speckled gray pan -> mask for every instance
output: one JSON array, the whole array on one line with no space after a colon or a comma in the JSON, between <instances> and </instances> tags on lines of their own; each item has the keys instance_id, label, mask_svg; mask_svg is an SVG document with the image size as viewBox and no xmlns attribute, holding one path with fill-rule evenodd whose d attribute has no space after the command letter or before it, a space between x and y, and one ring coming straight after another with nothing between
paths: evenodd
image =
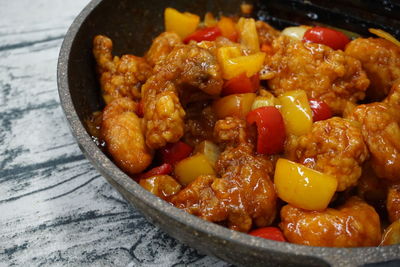
<instances>
[{"instance_id":1,"label":"speckled gray pan","mask_svg":"<svg viewBox=\"0 0 400 267\"><path fill-rule=\"evenodd\" d=\"M145 190L120 170L92 141L85 128L83 121L94 111L100 110L103 106L96 77L94 60L91 51L92 38L97 34L106 34L114 41L116 54L127 53L142 55L151 42L152 38L162 31L163 13L164 8L170 6L202 15L207 11L226 14L238 14L240 0L228 1L217 0L187 1L182 0L166 1L148 0L144 1L126 0L95 0L90 3L74 21L67 34L61 49L58 65L58 85L61 103L73 133L85 155L117 190L152 222L177 239L207 254L216 256L236 265L264 266L268 265L341 266L358 266L370 263L383 263L395 266L400 264L400 246L357 248L332 248L312 247L269 241L227 229L216 224L210 223L177 209Z\"/></svg>"}]
</instances>

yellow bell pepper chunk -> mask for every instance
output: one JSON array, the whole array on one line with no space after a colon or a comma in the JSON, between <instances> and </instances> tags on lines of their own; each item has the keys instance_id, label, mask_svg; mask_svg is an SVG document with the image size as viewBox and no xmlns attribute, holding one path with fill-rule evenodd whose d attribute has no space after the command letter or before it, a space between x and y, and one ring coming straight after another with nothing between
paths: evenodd
<instances>
[{"instance_id":1,"label":"yellow bell pepper chunk","mask_svg":"<svg viewBox=\"0 0 400 267\"><path fill-rule=\"evenodd\" d=\"M216 25L217 25L218 21L215 18L211 12L207 12L205 15L204 20L204 25L207 27L212 27Z\"/></svg>"},{"instance_id":2,"label":"yellow bell pepper chunk","mask_svg":"<svg viewBox=\"0 0 400 267\"><path fill-rule=\"evenodd\" d=\"M252 105L251 110L266 106L274 106L278 108L280 108L280 101L271 93L265 90L261 89L259 92L260 96L257 96L254 101Z\"/></svg>"},{"instance_id":3,"label":"yellow bell pepper chunk","mask_svg":"<svg viewBox=\"0 0 400 267\"><path fill-rule=\"evenodd\" d=\"M223 78L228 80L233 78L245 72L248 77L250 77L254 75L261 70L263 65L266 54L262 52L259 52L254 54L246 56L241 56L229 59L223 62Z\"/></svg>"},{"instance_id":4,"label":"yellow bell pepper chunk","mask_svg":"<svg viewBox=\"0 0 400 267\"><path fill-rule=\"evenodd\" d=\"M249 111L250 111L255 98L256 98L256 93L246 93L244 94L235 94L226 96L219 99L214 102L212 106L213 110L215 114L218 119L223 119L229 116L239 117L244 119Z\"/></svg>"},{"instance_id":5,"label":"yellow bell pepper chunk","mask_svg":"<svg viewBox=\"0 0 400 267\"><path fill-rule=\"evenodd\" d=\"M188 185L190 183L195 180L198 176L203 175L216 175L212 165L204 154L198 153L190 157L184 159L177 163L174 170L176 176L179 182L184 186Z\"/></svg>"},{"instance_id":6,"label":"yellow bell pepper chunk","mask_svg":"<svg viewBox=\"0 0 400 267\"><path fill-rule=\"evenodd\" d=\"M338 180L331 176L314 170L297 163L281 158L277 162L275 171L274 180L276 190L279 197L283 200L296 207L308 210L322 210L326 209L332 198L337 188Z\"/></svg>"},{"instance_id":7,"label":"yellow bell pepper chunk","mask_svg":"<svg viewBox=\"0 0 400 267\"><path fill-rule=\"evenodd\" d=\"M281 112L285 123L286 133L291 134L298 136L308 133L311 129L313 121L312 112L308 100L306 93L302 90L293 90L295 91L290 91L282 95L278 98L281 104Z\"/></svg>"},{"instance_id":8,"label":"yellow bell pepper chunk","mask_svg":"<svg viewBox=\"0 0 400 267\"><path fill-rule=\"evenodd\" d=\"M223 67L224 63L228 60L234 58L242 56L242 54L240 48L236 46L227 46L225 47L220 47L217 52L217 59L219 64Z\"/></svg>"},{"instance_id":9,"label":"yellow bell pepper chunk","mask_svg":"<svg viewBox=\"0 0 400 267\"><path fill-rule=\"evenodd\" d=\"M188 13L189 12L182 13L172 8L166 8L164 12L165 27L166 31L174 32L178 34L182 39L192 33L196 30L198 26L200 21L200 17L194 14Z\"/></svg>"},{"instance_id":10,"label":"yellow bell pepper chunk","mask_svg":"<svg viewBox=\"0 0 400 267\"><path fill-rule=\"evenodd\" d=\"M203 141L196 146L194 152L204 154L207 158L210 164L214 167L215 167L215 164L219 157L221 152L219 147L211 141L210 141L207 140Z\"/></svg>"},{"instance_id":11,"label":"yellow bell pepper chunk","mask_svg":"<svg viewBox=\"0 0 400 267\"><path fill-rule=\"evenodd\" d=\"M240 18L237 24L237 28L239 33L239 37L241 45L251 53L255 53L260 51L260 46L259 41L255 20L251 18L242 18L244 17Z\"/></svg>"},{"instance_id":12,"label":"yellow bell pepper chunk","mask_svg":"<svg viewBox=\"0 0 400 267\"><path fill-rule=\"evenodd\" d=\"M148 191L159 197L163 198L164 199L167 197L171 196L179 192L181 188L181 186L175 179L168 175L155 175L153 176L145 179L141 179L139 182L140 185Z\"/></svg>"}]
</instances>

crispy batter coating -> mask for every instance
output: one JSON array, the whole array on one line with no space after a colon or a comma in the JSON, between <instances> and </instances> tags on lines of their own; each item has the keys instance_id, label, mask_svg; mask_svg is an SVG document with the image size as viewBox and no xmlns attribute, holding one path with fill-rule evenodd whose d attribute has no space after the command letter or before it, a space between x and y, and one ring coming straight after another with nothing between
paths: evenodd
<instances>
[{"instance_id":1,"label":"crispy batter coating","mask_svg":"<svg viewBox=\"0 0 400 267\"><path fill-rule=\"evenodd\" d=\"M187 111L185 127L185 142L193 146L194 146L205 140L213 141L214 139L213 132L214 126L216 122L216 117L210 105L205 106L207 107L202 108L203 105L194 103L194 104L187 108L186 111ZM200 113L199 110L203 110Z\"/></svg>"},{"instance_id":2,"label":"crispy batter coating","mask_svg":"<svg viewBox=\"0 0 400 267\"><path fill-rule=\"evenodd\" d=\"M93 53L96 59L98 72L100 76L100 83L104 99L106 103L110 103L114 99L122 97L128 97L132 99L140 99L140 87L152 73L152 69L145 59L131 55L124 55L120 58L116 56L112 57L112 51L113 45L111 40L105 36L99 35L94 38L93 47Z\"/></svg>"},{"instance_id":3,"label":"crispy batter coating","mask_svg":"<svg viewBox=\"0 0 400 267\"><path fill-rule=\"evenodd\" d=\"M150 48L147 52L145 56L146 60L153 66L165 59L165 58L172 50L176 45L181 44L182 44L182 42L180 38L177 33L171 32L164 32L154 39Z\"/></svg>"},{"instance_id":4,"label":"crispy batter coating","mask_svg":"<svg viewBox=\"0 0 400 267\"><path fill-rule=\"evenodd\" d=\"M327 46L311 43L305 43L286 36L281 36L272 43L273 51L274 55L266 58L265 62L266 66L263 71L269 72L268 76L272 78L268 82L268 84L275 94L279 95L291 90L301 89L305 91L309 98L315 98L325 101L330 107L335 114L342 114L348 102L354 103L365 97L365 91L369 85L369 81L365 73L362 69L359 61L347 55L340 50L336 51Z\"/></svg>"},{"instance_id":5,"label":"crispy batter coating","mask_svg":"<svg viewBox=\"0 0 400 267\"><path fill-rule=\"evenodd\" d=\"M207 50L196 46L186 45L177 45L160 64L155 66L153 76L149 78L142 88L142 93L144 108L145 130L146 142L149 147L155 149L165 146L169 142L176 142L184 135L184 120L185 112L182 107L178 96L181 90L185 90L185 88L197 88L208 94L214 95L218 95L222 88L222 81L221 72L214 56Z\"/></svg>"},{"instance_id":6,"label":"crispy batter coating","mask_svg":"<svg viewBox=\"0 0 400 267\"><path fill-rule=\"evenodd\" d=\"M368 151L366 145L363 140L361 130L357 122L337 117L331 119L320 121L314 123L310 132L287 144L286 149L290 159L303 164L308 167L336 177L338 181L338 191L343 191L352 186L355 186L361 174L361 165L368 157Z\"/></svg>"},{"instance_id":7,"label":"crispy batter coating","mask_svg":"<svg viewBox=\"0 0 400 267\"><path fill-rule=\"evenodd\" d=\"M242 143L248 143L248 134L245 120L235 117L228 117L217 121L214 128L214 135L217 141L220 145L227 146L232 146L234 147Z\"/></svg>"},{"instance_id":8,"label":"crispy batter coating","mask_svg":"<svg viewBox=\"0 0 400 267\"><path fill-rule=\"evenodd\" d=\"M153 158L153 152L146 146L141 127L141 121L135 113L137 108L137 104L128 98L118 98L106 106L103 113L103 119L101 129L101 134L102 138L106 143L106 148L114 160L115 163L124 171L129 174L136 174L141 172L149 166Z\"/></svg>"},{"instance_id":9,"label":"crispy batter coating","mask_svg":"<svg viewBox=\"0 0 400 267\"><path fill-rule=\"evenodd\" d=\"M371 155L372 166L378 177L394 181L400 181L400 129L398 120L396 118L398 111L386 103L372 103L369 104L357 106L350 117L358 121L362 124L362 133Z\"/></svg>"},{"instance_id":10,"label":"crispy batter coating","mask_svg":"<svg viewBox=\"0 0 400 267\"><path fill-rule=\"evenodd\" d=\"M357 197L352 197L342 206L337 209L328 208L324 211L308 211L296 208L290 205L284 206L281 210L281 217L282 221L280 225L288 241L293 243L314 246L341 247L374 246L378 245L381 240L381 236L380 219L374 208L370 206Z\"/></svg>"},{"instance_id":11,"label":"crispy batter coating","mask_svg":"<svg viewBox=\"0 0 400 267\"><path fill-rule=\"evenodd\" d=\"M388 187L386 183L381 179L377 177L371 165L371 162L368 160L363 164L362 169L362 174L358 182L357 187L357 195L366 201L376 207L376 206L380 207L385 203L388 191Z\"/></svg>"},{"instance_id":12,"label":"crispy batter coating","mask_svg":"<svg viewBox=\"0 0 400 267\"><path fill-rule=\"evenodd\" d=\"M216 168L223 178L217 178L210 176L201 176L181 191L172 199L172 203L179 208L183 209L190 213L201 217L207 220L217 222L226 222L229 228L244 232L248 232L254 223L257 227L261 227L271 224L275 217L276 213L276 195L273 184L269 178L267 170L272 168L272 163L262 157L254 156L251 148L244 143L235 148L229 148L222 153Z\"/></svg>"},{"instance_id":13,"label":"crispy batter coating","mask_svg":"<svg viewBox=\"0 0 400 267\"><path fill-rule=\"evenodd\" d=\"M389 189L387 197L387 209L389 217L390 222L393 222L397 220L400 220L400 184L396 184L398 185L392 185Z\"/></svg>"},{"instance_id":14,"label":"crispy batter coating","mask_svg":"<svg viewBox=\"0 0 400 267\"><path fill-rule=\"evenodd\" d=\"M349 43L346 47L345 53L361 61L362 67L366 72L371 83L366 92L366 95L369 100L380 101L387 96L395 80L400 78L400 48L391 42L380 38L357 38Z\"/></svg>"},{"instance_id":15,"label":"crispy batter coating","mask_svg":"<svg viewBox=\"0 0 400 267\"><path fill-rule=\"evenodd\" d=\"M270 45L273 41L275 39L280 36L280 32L267 23L262 21L256 21L256 27L260 44L266 44Z\"/></svg>"}]
</instances>

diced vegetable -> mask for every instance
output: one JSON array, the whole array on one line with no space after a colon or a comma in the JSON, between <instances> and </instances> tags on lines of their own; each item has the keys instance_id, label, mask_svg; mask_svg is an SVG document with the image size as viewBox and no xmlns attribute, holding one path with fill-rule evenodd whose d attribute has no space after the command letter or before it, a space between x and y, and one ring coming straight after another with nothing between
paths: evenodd
<instances>
[{"instance_id":1,"label":"diced vegetable","mask_svg":"<svg viewBox=\"0 0 400 267\"><path fill-rule=\"evenodd\" d=\"M165 23L165 27L166 31L176 32L182 39L195 31L200 21L200 17L196 15L187 12L183 13L180 12L175 9L171 8L166 8L164 14Z\"/></svg>"},{"instance_id":2,"label":"diced vegetable","mask_svg":"<svg viewBox=\"0 0 400 267\"><path fill-rule=\"evenodd\" d=\"M259 76L260 75L256 74L249 78L244 71L243 73L227 81L224 85L221 94L223 95L238 94L247 93L251 93L256 92L259 87L260 82L259 81Z\"/></svg>"},{"instance_id":3,"label":"diced vegetable","mask_svg":"<svg viewBox=\"0 0 400 267\"><path fill-rule=\"evenodd\" d=\"M281 158L277 161L274 178L275 188L279 197L283 200L296 207L308 210L324 210L330 202L337 188L338 181L332 176L314 170L297 163Z\"/></svg>"},{"instance_id":4,"label":"diced vegetable","mask_svg":"<svg viewBox=\"0 0 400 267\"><path fill-rule=\"evenodd\" d=\"M288 27L284 29L281 33L283 35L296 39L301 41L302 40L305 33L310 27L304 26L294 26L292 27Z\"/></svg>"},{"instance_id":5,"label":"diced vegetable","mask_svg":"<svg viewBox=\"0 0 400 267\"><path fill-rule=\"evenodd\" d=\"M380 245L383 246L387 245L391 245L400 244L400 220L398 220L394 222L386 228L382 236L382 241Z\"/></svg>"},{"instance_id":6,"label":"diced vegetable","mask_svg":"<svg viewBox=\"0 0 400 267\"><path fill-rule=\"evenodd\" d=\"M216 162L217 161L219 157L221 152L218 146L212 142L207 140L203 141L195 147L195 153L199 153L204 154L207 158L210 164L214 167Z\"/></svg>"},{"instance_id":7,"label":"diced vegetable","mask_svg":"<svg viewBox=\"0 0 400 267\"><path fill-rule=\"evenodd\" d=\"M167 144L164 148L160 149L161 159L163 163L168 163L173 165L174 164L189 156L193 152L193 148L187 144L181 141L176 142L178 143L173 143Z\"/></svg>"},{"instance_id":8,"label":"diced vegetable","mask_svg":"<svg viewBox=\"0 0 400 267\"><path fill-rule=\"evenodd\" d=\"M310 107L312 111L313 119L314 122L328 119L332 117L332 112L329 106L323 101L318 100L314 99L310 99L309 101Z\"/></svg>"},{"instance_id":9,"label":"diced vegetable","mask_svg":"<svg viewBox=\"0 0 400 267\"><path fill-rule=\"evenodd\" d=\"M350 40L346 35L341 32L329 28L321 27L317 26L307 30L304 35L303 40L303 41L308 42L316 43L326 45L336 50L340 49L344 51L346 44L350 42Z\"/></svg>"},{"instance_id":10,"label":"diced vegetable","mask_svg":"<svg viewBox=\"0 0 400 267\"><path fill-rule=\"evenodd\" d=\"M398 46L400 46L400 41L399 41L392 35L380 29L378 29L370 28L369 31L370 32L376 35L393 43Z\"/></svg>"},{"instance_id":11,"label":"diced vegetable","mask_svg":"<svg viewBox=\"0 0 400 267\"><path fill-rule=\"evenodd\" d=\"M198 153L193 156L187 158L183 160L176 164L174 171L176 176L178 180L183 186L187 185L197 178L198 176L203 175L214 175L215 172L212 165L204 154Z\"/></svg>"},{"instance_id":12,"label":"diced vegetable","mask_svg":"<svg viewBox=\"0 0 400 267\"><path fill-rule=\"evenodd\" d=\"M225 17L221 17L217 25L220 29L222 33L222 37L223 36L229 39L234 42L237 42L238 38L238 33L234 22L231 18Z\"/></svg>"},{"instance_id":13,"label":"diced vegetable","mask_svg":"<svg viewBox=\"0 0 400 267\"><path fill-rule=\"evenodd\" d=\"M148 171L139 175L138 179L144 179L157 175L165 175L171 173L173 169L171 164L165 163Z\"/></svg>"},{"instance_id":14,"label":"diced vegetable","mask_svg":"<svg viewBox=\"0 0 400 267\"><path fill-rule=\"evenodd\" d=\"M285 128L282 116L280 112L276 107L266 106L253 110L249 112L246 118L247 122L250 124L256 123L258 135L257 136L257 152L261 154L274 154L279 153L283 151L285 139L286 137Z\"/></svg>"},{"instance_id":15,"label":"diced vegetable","mask_svg":"<svg viewBox=\"0 0 400 267\"><path fill-rule=\"evenodd\" d=\"M194 41L198 42L205 41L214 41L217 37L221 36L221 32L219 28L215 26L213 27L209 27L200 29L189 35L182 41L186 44L193 40Z\"/></svg>"},{"instance_id":16,"label":"diced vegetable","mask_svg":"<svg viewBox=\"0 0 400 267\"><path fill-rule=\"evenodd\" d=\"M312 113L307 97L306 93L302 90L293 90L295 91L290 91L282 95L278 98L281 104L281 109L282 115L284 119L286 130L288 134L292 134L298 136L302 135L310 131L313 123Z\"/></svg>"},{"instance_id":17,"label":"diced vegetable","mask_svg":"<svg viewBox=\"0 0 400 267\"><path fill-rule=\"evenodd\" d=\"M252 105L252 110L262 107L267 106L275 106L280 105L280 103L278 99L273 95L269 92L265 90L260 90L260 96L257 96L254 101Z\"/></svg>"},{"instance_id":18,"label":"diced vegetable","mask_svg":"<svg viewBox=\"0 0 400 267\"><path fill-rule=\"evenodd\" d=\"M174 179L170 176L166 175L156 175L145 179L141 179L139 182L140 185L148 191L149 191L155 195L164 199L175 194L179 192L181 188L181 185Z\"/></svg>"},{"instance_id":19,"label":"diced vegetable","mask_svg":"<svg viewBox=\"0 0 400 267\"><path fill-rule=\"evenodd\" d=\"M207 27L211 27L216 26L218 22L215 18L211 12L207 12L205 15L204 20L204 25Z\"/></svg>"},{"instance_id":20,"label":"diced vegetable","mask_svg":"<svg viewBox=\"0 0 400 267\"><path fill-rule=\"evenodd\" d=\"M251 53L255 53L260 51L260 47L256 25L255 20L251 18L242 18L244 17L240 18L237 24L237 28L239 33L239 36L240 44Z\"/></svg>"},{"instance_id":21,"label":"diced vegetable","mask_svg":"<svg viewBox=\"0 0 400 267\"><path fill-rule=\"evenodd\" d=\"M234 58L239 57L242 55L241 50L236 46L232 46L228 47L220 47L217 52L217 58L218 62L222 69L223 74L225 72L224 68L226 63L230 59Z\"/></svg>"},{"instance_id":22,"label":"diced vegetable","mask_svg":"<svg viewBox=\"0 0 400 267\"><path fill-rule=\"evenodd\" d=\"M246 94L239 94L229 95L221 98L215 101L212 106L213 110L215 114L218 119L223 119L229 116L233 116L241 118L245 118L247 114L251 109L252 104L256 96L254 93L248 93Z\"/></svg>"},{"instance_id":23,"label":"diced vegetable","mask_svg":"<svg viewBox=\"0 0 400 267\"><path fill-rule=\"evenodd\" d=\"M260 228L249 232L249 234L258 237L273 240L281 242L286 242L286 240L282 232L279 228L275 227L263 227L265 228Z\"/></svg>"},{"instance_id":24,"label":"diced vegetable","mask_svg":"<svg viewBox=\"0 0 400 267\"><path fill-rule=\"evenodd\" d=\"M228 80L233 78L239 75L244 72L246 72L247 77L251 77L260 71L263 65L266 54L262 52L260 52L247 56L241 56L233 58L228 59L222 62L223 74L223 78Z\"/></svg>"}]
</instances>

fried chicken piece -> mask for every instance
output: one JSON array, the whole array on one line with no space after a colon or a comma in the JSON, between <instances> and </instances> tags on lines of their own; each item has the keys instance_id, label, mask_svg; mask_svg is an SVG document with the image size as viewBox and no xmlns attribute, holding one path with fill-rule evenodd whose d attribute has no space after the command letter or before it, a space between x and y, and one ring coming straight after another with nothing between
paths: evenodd
<instances>
[{"instance_id":1,"label":"fried chicken piece","mask_svg":"<svg viewBox=\"0 0 400 267\"><path fill-rule=\"evenodd\" d=\"M97 69L100 76L100 83L104 99L106 103L110 103L113 100L122 97L128 97L132 99L140 99L140 90L141 86L152 74L152 69L145 59L131 55L124 55L120 58L116 56L112 56L113 45L111 39L105 36L99 35L94 38L93 45L93 53L97 63Z\"/></svg>"},{"instance_id":2,"label":"fried chicken piece","mask_svg":"<svg viewBox=\"0 0 400 267\"><path fill-rule=\"evenodd\" d=\"M280 32L267 23L262 21L256 21L256 27L260 44L265 44L270 45L280 34Z\"/></svg>"},{"instance_id":3,"label":"fried chicken piece","mask_svg":"<svg viewBox=\"0 0 400 267\"><path fill-rule=\"evenodd\" d=\"M192 146L195 146L204 140L214 141L213 130L216 122L216 118L211 106L207 105L203 108L201 103L194 103L186 108L186 112L185 135L185 141ZM201 112L198 111L201 110Z\"/></svg>"},{"instance_id":4,"label":"fried chicken piece","mask_svg":"<svg viewBox=\"0 0 400 267\"><path fill-rule=\"evenodd\" d=\"M145 133L147 145L151 148L156 149L164 146L169 142L176 142L184 135L184 122L185 112L182 107L179 98L180 91L190 88L195 88L211 95L218 95L222 88L222 82L221 72L214 56L207 50L196 46L188 45L178 45L173 49L161 63L155 66L153 76L149 78L142 88L142 93L144 108Z\"/></svg>"},{"instance_id":5,"label":"fried chicken piece","mask_svg":"<svg viewBox=\"0 0 400 267\"><path fill-rule=\"evenodd\" d=\"M337 191L343 191L350 187L355 186L361 174L361 165L368 157L368 151L365 143L358 123L353 121L337 117L334 117L327 120L319 121L314 123L311 130L308 134L301 136L294 141L288 142L286 146L286 151L290 159L303 164L308 167L336 177L338 181L338 186Z\"/></svg>"},{"instance_id":6,"label":"fried chicken piece","mask_svg":"<svg viewBox=\"0 0 400 267\"><path fill-rule=\"evenodd\" d=\"M107 105L103 113L103 119L101 129L101 134L102 138L106 143L107 150L113 158L115 163L124 171L129 174L136 174L141 172L147 168L151 164L153 157L153 151L146 146L141 126L141 120L135 113L137 109L137 104L128 98L118 98Z\"/></svg>"},{"instance_id":7,"label":"fried chicken piece","mask_svg":"<svg viewBox=\"0 0 400 267\"><path fill-rule=\"evenodd\" d=\"M280 226L285 236L289 242L299 244L314 246L337 247L377 246L381 240L381 236L380 219L374 208L370 206L357 197L352 197L342 206L337 209L328 208L323 211L309 211L296 208L290 205L284 206L281 210L281 221Z\"/></svg>"},{"instance_id":8,"label":"fried chicken piece","mask_svg":"<svg viewBox=\"0 0 400 267\"><path fill-rule=\"evenodd\" d=\"M349 117L360 122L362 125L362 130L363 138L367 145L370 153L372 166L375 172L378 177L394 181L400 181L400 130L398 117L399 115L398 108L395 108L384 101L383 103L374 103L357 106Z\"/></svg>"},{"instance_id":9,"label":"fried chicken piece","mask_svg":"<svg viewBox=\"0 0 400 267\"><path fill-rule=\"evenodd\" d=\"M229 148L222 153L220 158L217 162L216 167L222 178L218 178L207 176L201 176L172 198L172 203L177 207L183 209L192 214L197 215L207 220L215 222L227 222L228 227L235 230L246 232L250 230L253 224L259 227L261 227L271 224L276 215L276 195L273 184L269 178L267 171L273 167L271 162L259 156L253 156L252 148L244 144L242 144L235 148Z\"/></svg>"},{"instance_id":10,"label":"fried chicken piece","mask_svg":"<svg viewBox=\"0 0 400 267\"><path fill-rule=\"evenodd\" d=\"M385 203L387 195L388 188L387 184L377 177L371 165L371 162L368 160L363 164L362 169L362 174L358 182L357 187L357 195L375 207L379 207Z\"/></svg>"},{"instance_id":11,"label":"fried chicken piece","mask_svg":"<svg viewBox=\"0 0 400 267\"><path fill-rule=\"evenodd\" d=\"M214 128L214 135L217 142L225 147L230 146L234 147L242 143L248 143L248 135L247 131L246 122L242 119L235 117L228 117L217 121Z\"/></svg>"},{"instance_id":12,"label":"fried chicken piece","mask_svg":"<svg viewBox=\"0 0 400 267\"><path fill-rule=\"evenodd\" d=\"M220 222L226 220L228 216L228 207L223 206L220 200L217 198L216 193L213 188L213 183L220 178L210 175L204 175L197 178L191 183L172 198L171 203L178 208L182 209L189 213L199 217L206 220L214 222Z\"/></svg>"},{"instance_id":13,"label":"fried chicken piece","mask_svg":"<svg viewBox=\"0 0 400 267\"><path fill-rule=\"evenodd\" d=\"M370 81L370 85L365 93L368 100L376 101L380 101L387 96L395 80L400 78L400 47L387 40L379 38L357 38L349 43L346 47L345 52L348 55L359 60L362 64L362 68L365 70Z\"/></svg>"},{"instance_id":14,"label":"fried chicken piece","mask_svg":"<svg viewBox=\"0 0 400 267\"><path fill-rule=\"evenodd\" d=\"M397 220L400 220L400 184L396 184L398 185L393 185L390 187L388 192L386 204L390 222L393 222Z\"/></svg>"},{"instance_id":15,"label":"fried chicken piece","mask_svg":"<svg viewBox=\"0 0 400 267\"><path fill-rule=\"evenodd\" d=\"M146 60L148 61L151 66L155 66L158 63L165 59L165 58L172 50L176 45L182 44L181 38L176 33L172 32L164 32L154 39L150 48L147 52L145 56Z\"/></svg>"},{"instance_id":16,"label":"fried chicken piece","mask_svg":"<svg viewBox=\"0 0 400 267\"><path fill-rule=\"evenodd\" d=\"M359 61L347 55L341 51L336 51L327 46L313 43L305 43L286 36L282 36L273 41L272 45L273 55L266 58L265 62L266 66L262 71L264 76L270 77L268 84L276 95L280 95L288 91L299 89L304 90L309 98L315 98L323 101L327 103L335 114L342 114L348 103L354 103L365 97L365 91L369 85L369 81L365 73L362 69Z\"/></svg>"}]
</instances>

